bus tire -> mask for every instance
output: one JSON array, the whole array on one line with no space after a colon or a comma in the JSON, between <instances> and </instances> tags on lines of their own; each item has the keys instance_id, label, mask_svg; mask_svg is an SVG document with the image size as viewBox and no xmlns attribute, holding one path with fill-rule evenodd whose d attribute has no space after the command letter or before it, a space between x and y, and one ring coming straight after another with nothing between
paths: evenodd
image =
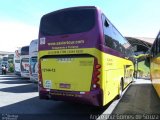
<instances>
[{"instance_id":1,"label":"bus tire","mask_svg":"<svg viewBox=\"0 0 160 120\"><path fill-rule=\"evenodd\" d=\"M118 91L118 97L116 98L120 99L122 96L123 89L124 85L123 79L121 79Z\"/></svg>"}]
</instances>

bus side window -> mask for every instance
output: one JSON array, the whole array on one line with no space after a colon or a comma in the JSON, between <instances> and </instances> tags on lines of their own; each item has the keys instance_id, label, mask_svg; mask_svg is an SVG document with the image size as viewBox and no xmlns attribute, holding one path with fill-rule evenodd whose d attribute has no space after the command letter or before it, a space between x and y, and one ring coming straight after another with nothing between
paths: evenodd
<instances>
[{"instance_id":1,"label":"bus side window","mask_svg":"<svg viewBox=\"0 0 160 120\"><path fill-rule=\"evenodd\" d=\"M120 47L119 42L114 39L113 40L113 46L114 44L113 49L114 49L120 52L121 52L120 49Z\"/></svg>"},{"instance_id":2,"label":"bus side window","mask_svg":"<svg viewBox=\"0 0 160 120\"><path fill-rule=\"evenodd\" d=\"M119 48L122 54L123 53L125 56L125 47L124 49L123 44L122 46L121 43Z\"/></svg>"},{"instance_id":3,"label":"bus side window","mask_svg":"<svg viewBox=\"0 0 160 120\"><path fill-rule=\"evenodd\" d=\"M104 32L105 40L105 45L111 48L114 48L114 44L112 38L112 27L111 26L105 18L103 25Z\"/></svg>"},{"instance_id":4,"label":"bus side window","mask_svg":"<svg viewBox=\"0 0 160 120\"><path fill-rule=\"evenodd\" d=\"M105 40L106 46L107 46L115 50L119 51L119 48L118 50L119 46L119 42L115 39L112 37L114 36L113 33L113 28L111 24L111 23L108 22L110 21L105 20L104 24L105 26L104 30L105 32L104 31L105 35ZM109 26L106 26L107 25Z\"/></svg>"},{"instance_id":5,"label":"bus side window","mask_svg":"<svg viewBox=\"0 0 160 120\"><path fill-rule=\"evenodd\" d=\"M130 47L130 45L119 32L110 22L102 13L103 28L104 34L105 44L106 46L111 48L121 53L127 57L128 56L132 56L130 55L127 53L126 54L126 49Z\"/></svg>"}]
</instances>

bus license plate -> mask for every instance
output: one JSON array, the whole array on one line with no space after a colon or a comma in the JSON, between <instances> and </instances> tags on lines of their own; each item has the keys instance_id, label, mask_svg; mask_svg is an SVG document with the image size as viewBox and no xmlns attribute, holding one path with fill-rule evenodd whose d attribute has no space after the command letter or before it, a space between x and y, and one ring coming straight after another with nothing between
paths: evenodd
<instances>
[{"instance_id":1,"label":"bus license plate","mask_svg":"<svg viewBox=\"0 0 160 120\"><path fill-rule=\"evenodd\" d=\"M70 89L71 85L70 84L61 83L60 82L59 87L62 88Z\"/></svg>"}]
</instances>

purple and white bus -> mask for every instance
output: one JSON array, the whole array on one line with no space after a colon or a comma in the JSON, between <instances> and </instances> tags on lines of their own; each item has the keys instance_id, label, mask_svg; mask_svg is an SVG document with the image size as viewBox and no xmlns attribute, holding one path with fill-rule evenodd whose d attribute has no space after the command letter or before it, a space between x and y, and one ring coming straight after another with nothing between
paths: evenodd
<instances>
[{"instance_id":1,"label":"purple and white bus","mask_svg":"<svg viewBox=\"0 0 160 120\"><path fill-rule=\"evenodd\" d=\"M29 46L24 46L22 47L21 48L20 62L20 69L21 77L28 78L30 78L29 73Z\"/></svg>"},{"instance_id":2,"label":"purple and white bus","mask_svg":"<svg viewBox=\"0 0 160 120\"><path fill-rule=\"evenodd\" d=\"M39 95L40 99L48 99L64 101L70 101L91 104L97 106L104 106L116 97L116 96L121 97L122 92L125 87L132 81L134 68L132 60L132 51L131 46L128 42L120 33L114 26L106 17L103 12L96 7L92 6L85 6L83 7L78 7L68 8L60 10L55 11L45 15L41 19L39 33L38 51L39 69L38 67L39 77Z\"/></svg>"}]
</instances>

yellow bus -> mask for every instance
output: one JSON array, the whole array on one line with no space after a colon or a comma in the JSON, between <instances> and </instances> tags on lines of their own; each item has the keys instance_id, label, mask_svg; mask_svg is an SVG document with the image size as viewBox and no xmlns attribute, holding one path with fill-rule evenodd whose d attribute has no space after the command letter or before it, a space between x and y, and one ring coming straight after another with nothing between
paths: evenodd
<instances>
[{"instance_id":1,"label":"yellow bus","mask_svg":"<svg viewBox=\"0 0 160 120\"><path fill-rule=\"evenodd\" d=\"M134 68L133 62L133 54L131 45L127 41L114 26L106 17L102 11L96 7L92 6L86 6L82 7L73 7L55 11L44 15L41 19L39 33L38 57L39 63L39 99L48 99L64 101L70 101L89 104L96 106L104 106L112 100L117 96L121 96L123 89L132 81Z\"/></svg>"},{"instance_id":2,"label":"yellow bus","mask_svg":"<svg viewBox=\"0 0 160 120\"><path fill-rule=\"evenodd\" d=\"M159 32L151 48L151 54L150 67L151 79L154 87L159 97L160 97L160 32Z\"/></svg>"}]
</instances>

